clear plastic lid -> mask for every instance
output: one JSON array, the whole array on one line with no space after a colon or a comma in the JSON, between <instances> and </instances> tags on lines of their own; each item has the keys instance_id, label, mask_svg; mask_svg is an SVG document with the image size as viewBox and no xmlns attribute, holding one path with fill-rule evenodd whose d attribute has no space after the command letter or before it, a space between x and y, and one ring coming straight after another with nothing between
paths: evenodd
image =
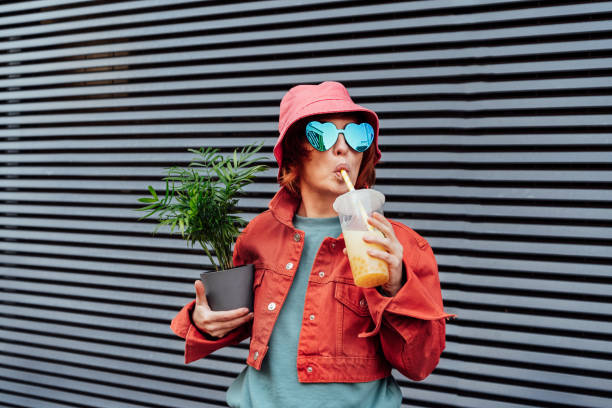
<instances>
[{"instance_id":1,"label":"clear plastic lid","mask_svg":"<svg viewBox=\"0 0 612 408\"><path fill-rule=\"evenodd\" d=\"M333 208L339 215L341 225L343 229L358 230L363 230L367 229L367 221L360 206L365 210L365 215L369 215L374 212L378 212L382 213L382 209L385 202L385 196L381 193L372 189L360 189L345 193L338 197L333 204Z\"/></svg>"}]
</instances>

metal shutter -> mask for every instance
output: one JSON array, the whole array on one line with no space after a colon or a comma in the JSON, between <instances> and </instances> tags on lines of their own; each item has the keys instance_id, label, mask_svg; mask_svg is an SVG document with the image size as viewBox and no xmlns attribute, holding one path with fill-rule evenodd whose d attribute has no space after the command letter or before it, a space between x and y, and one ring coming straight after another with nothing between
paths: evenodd
<instances>
[{"instance_id":1,"label":"metal shutter","mask_svg":"<svg viewBox=\"0 0 612 408\"><path fill-rule=\"evenodd\" d=\"M226 388L244 365L248 345L228 348L189 366L183 365L183 342L170 333L168 323L181 306L193 298L192 284L207 261L200 251L190 249L176 236L151 237L153 225L136 221L137 198L145 195L148 183L161 190L164 167L189 162L188 147L217 146L227 151L253 140L264 140L271 159L280 97L294 84L340 79L358 102L380 113L383 157L375 187L387 195L386 215L410 225L430 241L438 260L446 307L460 317L448 324L447 346L438 369L426 380L416 384L395 373L404 394L404 406L437 407L610 407L612 403L611 302L612 136L612 2L580 1L365 1L194 1L182 0L108 1L13 1L0 6L0 131L2 147L0 301L0 405L7 407L195 407L224 405ZM274 167L241 202L247 218L263 210L276 189Z\"/></svg>"}]
</instances>

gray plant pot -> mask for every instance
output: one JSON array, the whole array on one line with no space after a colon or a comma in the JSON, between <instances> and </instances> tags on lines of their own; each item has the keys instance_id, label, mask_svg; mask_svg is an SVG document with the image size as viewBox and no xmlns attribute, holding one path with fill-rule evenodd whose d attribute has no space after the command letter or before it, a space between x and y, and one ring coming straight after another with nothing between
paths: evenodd
<instances>
[{"instance_id":1,"label":"gray plant pot","mask_svg":"<svg viewBox=\"0 0 612 408\"><path fill-rule=\"evenodd\" d=\"M253 309L253 285L254 269L252 264L238 267L226 270L216 271L208 271L200 274L202 282L204 283L208 304L213 311L222 311L235 309L245 307L252 311Z\"/></svg>"}]
</instances>

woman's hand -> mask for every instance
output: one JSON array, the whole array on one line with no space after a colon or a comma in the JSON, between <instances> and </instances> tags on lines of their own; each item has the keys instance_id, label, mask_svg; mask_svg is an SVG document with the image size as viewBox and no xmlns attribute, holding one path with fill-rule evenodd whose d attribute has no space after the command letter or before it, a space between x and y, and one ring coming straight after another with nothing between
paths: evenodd
<instances>
[{"instance_id":1,"label":"woman's hand","mask_svg":"<svg viewBox=\"0 0 612 408\"><path fill-rule=\"evenodd\" d=\"M403 282L403 247L395 235L392 225L382 214L374 212L372 216L368 218L368 222L378 230L384 234L384 238L377 234L364 234L364 241L368 243L378 244L382 246L386 251L370 248L367 252L373 257L378 258L386 262L389 266L389 280L386 285L382 285L383 290L393 296L401 289Z\"/></svg>"},{"instance_id":2,"label":"woman's hand","mask_svg":"<svg viewBox=\"0 0 612 408\"><path fill-rule=\"evenodd\" d=\"M192 318L193 322L199 330L213 337L221 338L234 329L250 321L253 317L253 313L246 308L242 308L226 311L212 311L207 302L204 284L199 279L194 283L196 295L196 300L195 307L192 314Z\"/></svg>"}]
</instances>

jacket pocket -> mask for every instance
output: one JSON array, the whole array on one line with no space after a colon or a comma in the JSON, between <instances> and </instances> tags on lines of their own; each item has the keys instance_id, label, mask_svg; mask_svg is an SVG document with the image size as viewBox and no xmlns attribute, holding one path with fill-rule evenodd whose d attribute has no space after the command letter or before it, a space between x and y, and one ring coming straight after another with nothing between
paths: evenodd
<instances>
[{"instance_id":1,"label":"jacket pocket","mask_svg":"<svg viewBox=\"0 0 612 408\"><path fill-rule=\"evenodd\" d=\"M358 338L359 333L370 331L374 327L374 323L370 315L365 297L361 289L351 284L336 282L334 294L336 301L336 348L339 354L347 356L358 357L375 357L377 352L379 340L377 336L366 338Z\"/></svg>"}]
</instances>

